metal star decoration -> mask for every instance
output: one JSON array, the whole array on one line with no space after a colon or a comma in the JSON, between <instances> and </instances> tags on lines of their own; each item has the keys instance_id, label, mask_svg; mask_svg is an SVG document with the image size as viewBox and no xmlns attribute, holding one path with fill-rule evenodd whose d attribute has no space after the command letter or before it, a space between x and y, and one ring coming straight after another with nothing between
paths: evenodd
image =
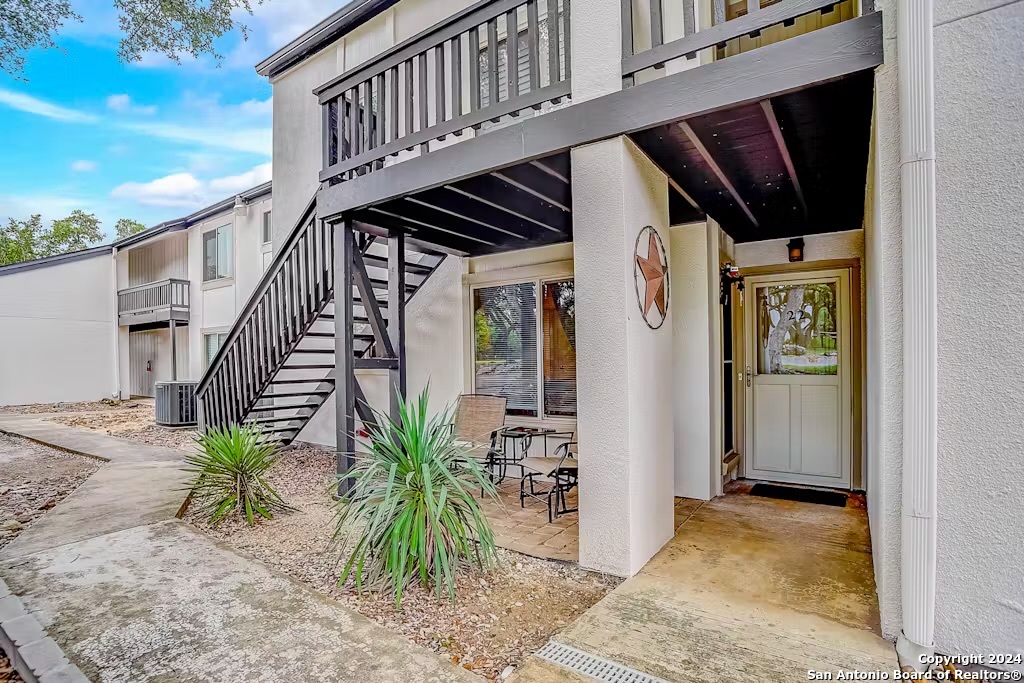
<instances>
[{"instance_id":1,"label":"metal star decoration","mask_svg":"<svg viewBox=\"0 0 1024 683\"><path fill-rule=\"evenodd\" d=\"M663 319L666 314L666 276L665 267L661 259L661 251L659 247L657 234L652 228L650 231L647 258L636 253L636 261L645 282L644 301L642 305L642 311L645 318L649 315L652 305L656 306Z\"/></svg>"}]
</instances>

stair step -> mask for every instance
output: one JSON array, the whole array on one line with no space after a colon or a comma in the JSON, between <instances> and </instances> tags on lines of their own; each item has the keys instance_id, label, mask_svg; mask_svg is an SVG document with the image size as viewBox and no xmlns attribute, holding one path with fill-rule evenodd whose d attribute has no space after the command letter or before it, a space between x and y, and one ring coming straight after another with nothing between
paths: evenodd
<instances>
[{"instance_id":1,"label":"stair step","mask_svg":"<svg viewBox=\"0 0 1024 683\"><path fill-rule=\"evenodd\" d=\"M277 379L271 380L270 384L313 384L321 382L334 383L334 378L314 378L312 379ZM282 370L288 367L286 365Z\"/></svg>"},{"instance_id":2,"label":"stair step","mask_svg":"<svg viewBox=\"0 0 1024 683\"><path fill-rule=\"evenodd\" d=\"M301 426L280 426L278 427L273 427L261 430L264 434L281 433L293 432L297 433L301 430Z\"/></svg>"},{"instance_id":3,"label":"stair step","mask_svg":"<svg viewBox=\"0 0 1024 683\"><path fill-rule=\"evenodd\" d=\"M245 424L270 424L288 422L303 421L310 416L292 416L290 417L258 418L251 418L244 421Z\"/></svg>"},{"instance_id":4,"label":"stair step","mask_svg":"<svg viewBox=\"0 0 1024 683\"><path fill-rule=\"evenodd\" d=\"M308 332L304 335L308 337L319 338L334 338L334 332L327 332L312 331Z\"/></svg>"},{"instance_id":5,"label":"stair step","mask_svg":"<svg viewBox=\"0 0 1024 683\"><path fill-rule=\"evenodd\" d=\"M334 354L335 352L334 348L328 349L314 349L296 348L292 353L309 354Z\"/></svg>"},{"instance_id":6,"label":"stair step","mask_svg":"<svg viewBox=\"0 0 1024 683\"><path fill-rule=\"evenodd\" d=\"M312 396L327 396L334 392L331 390L312 390L314 391L302 392L295 392L263 394L261 398L266 399L273 399L299 397Z\"/></svg>"},{"instance_id":7,"label":"stair step","mask_svg":"<svg viewBox=\"0 0 1024 683\"><path fill-rule=\"evenodd\" d=\"M281 370L293 370L316 369L335 369L335 364L300 364L298 365L285 365L281 367ZM308 381L323 381L314 379Z\"/></svg>"},{"instance_id":8,"label":"stair step","mask_svg":"<svg viewBox=\"0 0 1024 683\"><path fill-rule=\"evenodd\" d=\"M254 413L268 413L283 410L298 410L311 408L314 409L319 407L320 403L297 403L299 404L291 403L292 404L269 405L254 407L251 412ZM268 399L278 397L271 395L265 395L261 398Z\"/></svg>"}]
</instances>

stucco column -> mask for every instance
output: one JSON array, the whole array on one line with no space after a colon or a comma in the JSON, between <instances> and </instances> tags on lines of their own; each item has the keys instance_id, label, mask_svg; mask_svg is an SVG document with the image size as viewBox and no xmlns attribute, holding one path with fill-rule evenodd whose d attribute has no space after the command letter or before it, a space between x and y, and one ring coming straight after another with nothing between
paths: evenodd
<instances>
[{"instance_id":1,"label":"stucco column","mask_svg":"<svg viewBox=\"0 0 1024 683\"><path fill-rule=\"evenodd\" d=\"M578 401L578 434L580 457L580 564L586 567L623 576L634 575L673 535L673 454L671 312L658 329L651 329L642 317L634 271L638 236L645 226L653 226L669 254L667 177L627 138L621 137L572 150L572 162ZM668 285L671 298L671 271ZM640 250L648 254L646 243Z\"/></svg>"},{"instance_id":2,"label":"stucco column","mask_svg":"<svg viewBox=\"0 0 1024 683\"><path fill-rule=\"evenodd\" d=\"M587 2L574 4L570 14L572 99L576 103L620 90L622 86L622 0L587 0Z\"/></svg>"}]
</instances>

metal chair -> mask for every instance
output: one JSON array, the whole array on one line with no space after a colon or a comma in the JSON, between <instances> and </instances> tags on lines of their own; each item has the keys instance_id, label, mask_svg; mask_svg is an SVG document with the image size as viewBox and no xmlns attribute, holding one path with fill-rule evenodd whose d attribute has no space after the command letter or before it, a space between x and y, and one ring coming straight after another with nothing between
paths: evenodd
<instances>
[{"instance_id":1,"label":"metal chair","mask_svg":"<svg viewBox=\"0 0 1024 683\"><path fill-rule=\"evenodd\" d=\"M567 509L566 494L578 486L577 455L577 443L574 432L569 441L556 447L554 457L528 457L517 463L522 467L523 475L520 484L520 497L521 507L525 507L525 498L529 497L547 504L549 523L562 514L576 512L579 508ZM538 490L538 486L545 487Z\"/></svg>"},{"instance_id":2,"label":"metal chair","mask_svg":"<svg viewBox=\"0 0 1024 683\"><path fill-rule=\"evenodd\" d=\"M456 443L466 449L466 457L474 459L488 469L493 481L494 474L493 469L501 452L497 448L498 435L504 425L507 401L506 397L478 394L463 394L458 399L453 422L451 426Z\"/></svg>"}]
</instances>

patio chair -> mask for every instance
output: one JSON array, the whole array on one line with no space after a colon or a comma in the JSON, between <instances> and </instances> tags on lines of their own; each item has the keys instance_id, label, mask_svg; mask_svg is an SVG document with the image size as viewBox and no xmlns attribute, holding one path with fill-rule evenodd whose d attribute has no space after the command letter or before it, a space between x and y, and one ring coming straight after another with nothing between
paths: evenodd
<instances>
[{"instance_id":1,"label":"patio chair","mask_svg":"<svg viewBox=\"0 0 1024 683\"><path fill-rule=\"evenodd\" d=\"M578 444L574 432L569 441L558 446L553 457L528 457L517 463L522 467L523 475L520 484L520 505L524 508L525 498L529 497L547 504L549 523L562 514L576 512L578 508L568 509L565 495L578 485L578 475L576 465Z\"/></svg>"},{"instance_id":2,"label":"patio chair","mask_svg":"<svg viewBox=\"0 0 1024 683\"><path fill-rule=\"evenodd\" d=\"M451 426L456 442L467 450L466 456L479 462L491 472L493 479L493 468L500 454L497 447L498 435L504 425L507 399L503 397L479 394L463 394L458 399L453 422Z\"/></svg>"}]
</instances>

